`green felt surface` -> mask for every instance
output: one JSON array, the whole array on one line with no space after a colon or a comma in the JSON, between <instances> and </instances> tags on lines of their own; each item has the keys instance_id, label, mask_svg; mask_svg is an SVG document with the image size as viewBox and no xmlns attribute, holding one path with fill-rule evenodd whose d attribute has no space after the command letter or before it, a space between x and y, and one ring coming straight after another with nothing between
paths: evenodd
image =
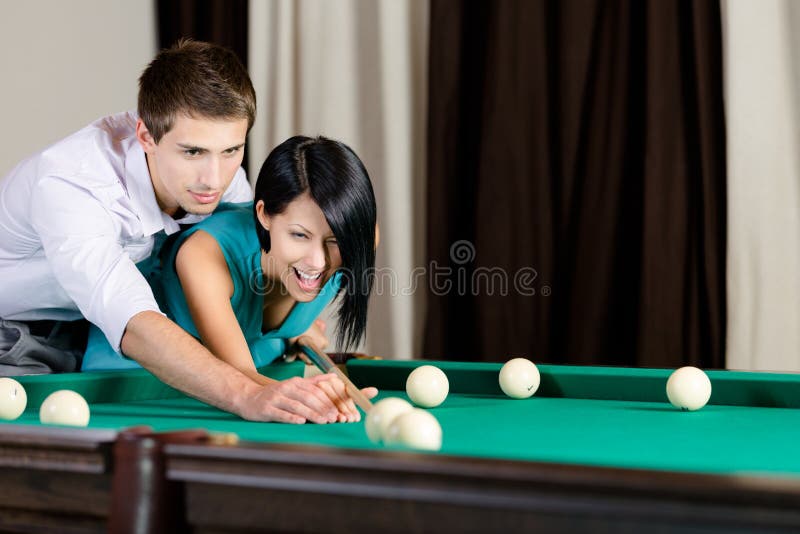
<instances>
[{"instance_id":1,"label":"green felt surface","mask_svg":"<svg viewBox=\"0 0 800 534\"><path fill-rule=\"evenodd\" d=\"M532 399L514 400L503 396L495 380L501 365L434 362L448 374L452 391L443 405L430 410L439 420L444 434L442 453L447 454L550 462L715 473L767 473L800 476L800 455L795 453L800 437L800 376L758 373L709 372L714 390L711 404L697 412L680 412L667 403L664 388L669 370L542 366L542 387ZM63 387L80 391L92 405L91 427L120 429L145 424L159 431L200 428L218 432L234 432L243 440L279 443L297 443L358 449L379 448L367 440L362 423L323 425L293 425L247 422L187 397L162 384L145 371L22 377L30 401L28 411L14 423L38 425L38 405L48 392ZM348 363L348 372L357 384L381 387L381 396L406 396L402 390L406 375L416 366L431 362L357 361ZM265 368L263 372L279 379L303 373L299 362Z\"/></svg>"}]
</instances>

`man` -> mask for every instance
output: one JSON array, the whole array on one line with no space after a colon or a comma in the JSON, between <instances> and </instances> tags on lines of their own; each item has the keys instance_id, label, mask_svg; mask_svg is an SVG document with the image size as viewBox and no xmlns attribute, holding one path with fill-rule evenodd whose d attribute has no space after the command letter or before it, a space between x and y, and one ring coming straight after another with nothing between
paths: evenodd
<instances>
[{"instance_id":1,"label":"man","mask_svg":"<svg viewBox=\"0 0 800 534\"><path fill-rule=\"evenodd\" d=\"M253 123L256 110L255 94L245 69L232 52L208 43L185 41L159 53L139 79L138 114L124 113L103 118L17 165L0 185L0 374L75 370L82 346L63 333L75 331L64 322L85 318L99 327L112 345L167 383L195 397L247 419L321 423L357 419L357 412L338 378L327 375L310 379L294 379L262 386L217 358L160 312L144 274L159 237L179 232L179 225L194 222L211 213L221 201L238 202L252 200L252 192L241 166L245 137Z\"/></svg>"}]
</instances>

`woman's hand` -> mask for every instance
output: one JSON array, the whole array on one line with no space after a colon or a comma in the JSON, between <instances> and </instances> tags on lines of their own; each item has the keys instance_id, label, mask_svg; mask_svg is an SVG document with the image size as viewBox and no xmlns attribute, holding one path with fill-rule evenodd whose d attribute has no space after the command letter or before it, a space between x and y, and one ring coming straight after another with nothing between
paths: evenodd
<instances>
[{"instance_id":1,"label":"woman's hand","mask_svg":"<svg viewBox=\"0 0 800 534\"><path fill-rule=\"evenodd\" d=\"M338 422L357 422L361 420L361 414L356 407L354 400L350 397L346 390L344 383L334 373L320 376L332 377L319 382L319 386L336 406L339 412ZM374 398L378 392L377 388L371 387L361 389L362 394L368 399Z\"/></svg>"},{"instance_id":2,"label":"woman's hand","mask_svg":"<svg viewBox=\"0 0 800 534\"><path fill-rule=\"evenodd\" d=\"M316 347L321 350L325 350L329 343L329 341L325 334L326 324L322 319L315 319L307 331L300 335L289 339L290 345L294 345L300 337L305 336L310 337ZM310 363L304 356L300 356L308 363Z\"/></svg>"},{"instance_id":3,"label":"woman's hand","mask_svg":"<svg viewBox=\"0 0 800 534\"><path fill-rule=\"evenodd\" d=\"M360 421L361 415L352 399L347 393L343 382L334 374L320 375L312 377L320 380L316 384L325 394L328 399L335 405L338 412L337 422L355 422ZM318 349L323 350L329 342L325 334L326 324L322 319L316 319L308 330L301 335L289 340L290 344L294 345L299 338L307 335ZM369 399L375 397L379 391L373 387L363 388L362 393ZM297 355L308 365L314 365L301 351Z\"/></svg>"}]
</instances>

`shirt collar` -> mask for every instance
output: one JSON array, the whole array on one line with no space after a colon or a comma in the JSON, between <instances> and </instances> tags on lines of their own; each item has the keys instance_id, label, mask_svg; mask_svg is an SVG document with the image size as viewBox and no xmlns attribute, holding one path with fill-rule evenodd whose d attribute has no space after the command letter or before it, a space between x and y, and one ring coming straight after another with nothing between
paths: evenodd
<instances>
[{"instance_id":1,"label":"shirt collar","mask_svg":"<svg viewBox=\"0 0 800 534\"><path fill-rule=\"evenodd\" d=\"M136 138L128 138L129 145L126 150L125 163L126 186L133 202L136 206L144 235L154 235L163 229L167 235L177 232L180 228L179 223L163 212L159 207L151 179L144 151Z\"/></svg>"}]
</instances>

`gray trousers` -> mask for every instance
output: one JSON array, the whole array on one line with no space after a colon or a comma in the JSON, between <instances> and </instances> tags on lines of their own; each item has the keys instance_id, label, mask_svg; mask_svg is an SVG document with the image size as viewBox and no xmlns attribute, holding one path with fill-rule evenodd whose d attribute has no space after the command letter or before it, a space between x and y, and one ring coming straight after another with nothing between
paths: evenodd
<instances>
[{"instance_id":1,"label":"gray trousers","mask_svg":"<svg viewBox=\"0 0 800 534\"><path fill-rule=\"evenodd\" d=\"M0 376L15 376L31 374L41 374L79 371L82 357L85 350L89 323L85 320L77 321L14 321L0 319Z\"/></svg>"}]
</instances>

